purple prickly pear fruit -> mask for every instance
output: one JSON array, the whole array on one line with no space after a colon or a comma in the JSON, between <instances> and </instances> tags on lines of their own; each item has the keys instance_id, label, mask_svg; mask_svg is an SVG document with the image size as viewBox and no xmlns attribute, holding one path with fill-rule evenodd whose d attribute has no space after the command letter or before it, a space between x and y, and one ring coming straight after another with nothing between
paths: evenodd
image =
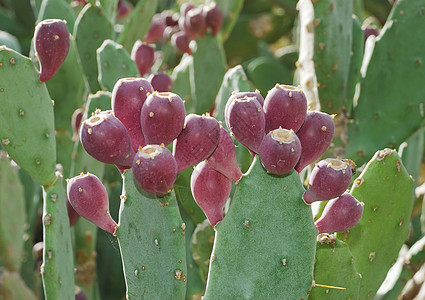
<instances>
[{"instance_id":1,"label":"purple prickly pear fruit","mask_svg":"<svg viewBox=\"0 0 425 300\"><path fill-rule=\"evenodd\" d=\"M297 163L300 157L302 149L301 144L297 136L293 130L278 128L268 133L264 138L260 146L259 154L262 165L269 173L277 175L282 175L287 173L293 169Z\"/></svg>"},{"instance_id":2,"label":"purple prickly pear fruit","mask_svg":"<svg viewBox=\"0 0 425 300\"><path fill-rule=\"evenodd\" d=\"M67 196L71 205L79 215L95 224L102 229L113 234L115 234L118 225L112 218L109 211L109 200L107 192L101 181L94 175L89 173L85 174L82 173L68 180L67 187Z\"/></svg>"},{"instance_id":3,"label":"purple prickly pear fruit","mask_svg":"<svg viewBox=\"0 0 425 300\"><path fill-rule=\"evenodd\" d=\"M320 201L329 200L337 197L344 193L351 183L352 174L352 170L350 166L346 161L339 159L330 159L322 160L314 167L309 180L309 188L303 193L303 199L308 205L316 201Z\"/></svg>"},{"instance_id":4,"label":"purple prickly pear fruit","mask_svg":"<svg viewBox=\"0 0 425 300\"><path fill-rule=\"evenodd\" d=\"M66 26L66 21L57 19L46 19L37 24L34 34L34 44L36 55L40 63L40 73L39 78L41 82L47 81L54 76L54 75L59 69L62 64L65 60L68 54L70 45L69 32Z\"/></svg>"},{"instance_id":5,"label":"purple prickly pear fruit","mask_svg":"<svg viewBox=\"0 0 425 300\"><path fill-rule=\"evenodd\" d=\"M76 286L77 287L74 287L75 300L87 300L87 297L84 291L80 288Z\"/></svg>"},{"instance_id":6,"label":"purple prickly pear fruit","mask_svg":"<svg viewBox=\"0 0 425 300\"><path fill-rule=\"evenodd\" d=\"M251 151L257 154L259 153L259 148L262 140L265 134L265 116L262 107L255 96L232 97L232 95L228 101L227 111L225 108L225 120L228 128L236 139L243 145Z\"/></svg>"},{"instance_id":7,"label":"purple prickly pear fruit","mask_svg":"<svg viewBox=\"0 0 425 300\"><path fill-rule=\"evenodd\" d=\"M190 9L187 13L185 17L185 24L184 31L189 30L187 31L192 32L197 35L201 36L201 37L205 35L207 29L206 20L206 16L203 11L203 7L201 4L200 6Z\"/></svg>"},{"instance_id":8,"label":"purple prickly pear fruit","mask_svg":"<svg viewBox=\"0 0 425 300\"><path fill-rule=\"evenodd\" d=\"M164 18L161 14L157 14L153 16L149 29L144 38L144 42L149 44L150 43L160 42L161 41L163 37L163 33L166 27Z\"/></svg>"},{"instance_id":9,"label":"purple prickly pear fruit","mask_svg":"<svg viewBox=\"0 0 425 300\"><path fill-rule=\"evenodd\" d=\"M69 221L70 222L70 226L73 226L80 217L80 216L75 210L72 206L68 199L67 198L66 204Z\"/></svg>"},{"instance_id":10,"label":"purple prickly pear fruit","mask_svg":"<svg viewBox=\"0 0 425 300\"><path fill-rule=\"evenodd\" d=\"M175 141L173 147L173 153L177 163L177 167L178 174L190 166L193 166L210 157L218 145L220 136L220 127L218 121L214 118L207 115L209 114L200 116L195 114L188 114L185 119L185 124L182 131Z\"/></svg>"},{"instance_id":11,"label":"purple prickly pear fruit","mask_svg":"<svg viewBox=\"0 0 425 300\"><path fill-rule=\"evenodd\" d=\"M190 10L196 6L190 3L183 3L180 8L180 16L185 16L188 12Z\"/></svg>"},{"instance_id":12,"label":"purple prickly pear fruit","mask_svg":"<svg viewBox=\"0 0 425 300\"><path fill-rule=\"evenodd\" d=\"M173 87L173 81L171 77L166 73L161 72L161 73L152 74L149 78L149 80L151 84L155 91L162 92L171 92Z\"/></svg>"},{"instance_id":13,"label":"purple prickly pear fruit","mask_svg":"<svg viewBox=\"0 0 425 300\"><path fill-rule=\"evenodd\" d=\"M174 33L171 37L171 42L174 48L181 52L186 53L190 55L192 54L192 50L190 49L189 44L190 41L188 36L185 31L181 31Z\"/></svg>"},{"instance_id":14,"label":"purple prickly pear fruit","mask_svg":"<svg viewBox=\"0 0 425 300\"><path fill-rule=\"evenodd\" d=\"M229 197L232 185L231 180L219 172L209 166L209 164L204 161L196 166L191 176L191 188L192 194L198 206L202 209L212 226L214 226L223 219L223 209Z\"/></svg>"},{"instance_id":15,"label":"purple prickly pear fruit","mask_svg":"<svg viewBox=\"0 0 425 300\"><path fill-rule=\"evenodd\" d=\"M166 26L173 27L178 26L179 14L177 13L173 13L169 11L163 11L162 13L164 20Z\"/></svg>"},{"instance_id":16,"label":"purple prickly pear fruit","mask_svg":"<svg viewBox=\"0 0 425 300\"><path fill-rule=\"evenodd\" d=\"M96 159L104 163L111 164L122 164L126 162L131 155L135 155L131 147L130 138L126 129L119 119L115 117L111 111L97 111L88 119L83 122L80 129L80 139L81 143L87 152Z\"/></svg>"},{"instance_id":17,"label":"purple prickly pear fruit","mask_svg":"<svg viewBox=\"0 0 425 300\"><path fill-rule=\"evenodd\" d=\"M83 111L79 108L75 110L72 116L71 125L72 125L73 135L72 140L75 141L76 141L78 137L79 129L80 128L83 116Z\"/></svg>"},{"instance_id":18,"label":"purple prickly pear fruit","mask_svg":"<svg viewBox=\"0 0 425 300\"><path fill-rule=\"evenodd\" d=\"M153 92L154 90L149 81L143 78L124 78L117 81L112 92L111 105L115 116L123 123L127 130L130 137L132 148L135 152L138 150L139 146L145 146L146 144L142 131L140 121L140 113L148 94Z\"/></svg>"},{"instance_id":19,"label":"purple prickly pear fruit","mask_svg":"<svg viewBox=\"0 0 425 300\"><path fill-rule=\"evenodd\" d=\"M138 68L141 77L142 76L143 76L150 71L154 63L155 59L155 46L150 44L145 43L139 40L137 40L134 45L131 52L131 58L136 64Z\"/></svg>"},{"instance_id":20,"label":"purple prickly pear fruit","mask_svg":"<svg viewBox=\"0 0 425 300\"><path fill-rule=\"evenodd\" d=\"M291 129L297 132L301 127L307 113L307 101L305 96L301 89L290 85L280 85L278 84L270 90L266 96L263 108L266 120L266 133L277 128L281 127L285 129Z\"/></svg>"},{"instance_id":21,"label":"purple prickly pear fruit","mask_svg":"<svg viewBox=\"0 0 425 300\"><path fill-rule=\"evenodd\" d=\"M362 216L364 208L364 203L360 202L349 193L345 193L335 199L332 199L327 203L321 216L315 223L315 224L319 231L319 233L334 232L341 232L350 229L358 223Z\"/></svg>"},{"instance_id":22,"label":"purple prickly pear fruit","mask_svg":"<svg viewBox=\"0 0 425 300\"><path fill-rule=\"evenodd\" d=\"M209 166L221 173L233 181L238 183L242 177L242 173L238 165L236 158L236 153L235 146L231 137L229 134L224 128L220 126L220 136L219 143L213 154L209 157L207 161Z\"/></svg>"},{"instance_id":23,"label":"purple prickly pear fruit","mask_svg":"<svg viewBox=\"0 0 425 300\"><path fill-rule=\"evenodd\" d=\"M147 144L169 145L180 133L182 130L184 125L186 113L183 100L176 94L168 92L155 92L148 96L142 108L140 116L140 124Z\"/></svg>"},{"instance_id":24,"label":"purple prickly pear fruit","mask_svg":"<svg viewBox=\"0 0 425 300\"><path fill-rule=\"evenodd\" d=\"M124 18L125 17L130 13L131 9L131 8L128 2L123 0L118 0L117 9L117 18L120 19Z\"/></svg>"},{"instance_id":25,"label":"purple prickly pear fruit","mask_svg":"<svg viewBox=\"0 0 425 300\"><path fill-rule=\"evenodd\" d=\"M300 159L295 168L299 174L306 166L320 158L330 145L334 135L335 127L332 116L325 113L314 111L308 111L303 125L297 133L297 135L301 143L302 151Z\"/></svg>"},{"instance_id":26,"label":"purple prickly pear fruit","mask_svg":"<svg viewBox=\"0 0 425 300\"><path fill-rule=\"evenodd\" d=\"M375 26L374 25L370 25L368 26L363 26L362 28L364 35L364 43L366 43L366 41L368 38L368 37L372 35L376 37L380 34L380 30Z\"/></svg>"},{"instance_id":27,"label":"purple prickly pear fruit","mask_svg":"<svg viewBox=\"0 0 425 300\"><path fill-rule=\"evenodd\" d=\"M147 145L144 147L139 149L139 150L134 157L133 162L133 173L134 179L141 189L158 197L162 197L168 194L171 190L177 177L177 164L171 152L165 147L158 145Z\"/></svg>"},{"instance_id":28,"label":"purple prickly pear fruit","mask_svg":"<svg viewBox=\"0 0 425 300\"><path fill-rule=\"evenodd\" d=\"M208 28L211 28L211 35L216 36L219 32L221 28L223 20L223 15L221 10L218 5L214 2L209 2L211 3L206 4L204 8L204 13L206 16L206 24Z\"/></svg>"}]
</instances>

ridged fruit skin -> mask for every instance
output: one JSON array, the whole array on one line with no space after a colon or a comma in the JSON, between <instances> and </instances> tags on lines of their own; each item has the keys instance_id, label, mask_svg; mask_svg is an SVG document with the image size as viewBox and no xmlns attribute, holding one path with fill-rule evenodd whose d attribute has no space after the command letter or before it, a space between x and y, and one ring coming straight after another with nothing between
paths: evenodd
<instances>
[{"instance_id":1,"label":"ridged fruit skin","mask_svg":"<svg viewBox=\"0 0 425 300\"><path fill-rule=\"evenodd\" d=\"M214 226L223 219L223 208L226 203L231 191L232 181L222 174L209 166L209 164L204 161L196 166L191 176L191 188L192 194L196 202L203 211L208 219L211 225Z\"/></svg>"},{"instance_id":2,"label":"ridged fruit skin","mask_svg":"<svg viewBox=\"0 0 425 300\"><path fill-rule=\"evenodd\" d=\"M162 15L161 14L157 14L152 17L152 18L150 26L144 38L144 42L149 44L150 43L160 42L162 40L164 31L166 26L165 21Z\"/></svg>"},{"instance_id":3,"label":"ridged fruit skin","mask_svg":"<svg viewBox=\"0 0 425 300\"><path fill-rule=\"evenodd\" d=\"M329 200L335 198L343 194L350 185L352 176L352 170L350 166L346 161L339 159L326 159L320 161L313 169L309 179L309 186L303 195L303 200L308 204L313 203L311 202Z\"/></svg>"},{"instance_id":4,"label":"ridged fruit skin","mask_svg":"<svg viewBox=\"0 0 425 300\"><path fill-rule=\"evenodd\" d=\"M171 152L166 148L159 145L146 145L137 152L133 160L133 173L135 182L137 183L142 190L158 197L162 197L169 193L173 186L177 177L177 164Z\"/></svg>"},{"instance_id":5,"label":"ridged fruit skin","mask_svg":"<svg viewBox=\"0 0 425 300\"><path fill-rule=\"evenodd\" d=\"M171 35L171 42L174 48L183 53L186 53L190 55L192 54L192 51L189 46L190 39L186 32L182 31L179 31Z\"/></svg>"},{"instance_id":6,"label":"ridged fruit skin","mask_svg":"<svg viewBox=\"0 0 425 300\"><path fill-rule=\"evenodd\" d=\"M118 164L120 165L128 161L128 158L134 153L131 147L130 138L125 127L119 119L115 117L111 111L99 111L94 114L88 119L83 122L80 129L80 141L87 153L99 161L109 164Z\"/></svg>"},{"instance_id":7,"label":"ridged fruit skin","mask_svg":"<svg viewBox=\"0 0 425 300\"><path fill-rule=\"evenodd\" d=\"M297 134L303 150L299 161L295 168L299 174L307 165L308 165L321 157L327 149L331 143L334 135L335 127L332 117L325 113L314 111L308 111L303 124Z\"/></svg>"},{"instance_id":8,"label":"ridged fruit skin","mask_svg":"<svg viewBox=\"0 0 425 300\"><path fill-rule=\"evenodd\" d=\"M124 125L126 127L131 140L132 148L134 151L138 151L139 146L145 146L146 144L142 131L140 121L140 113L148 93L153 93L153 88L149 81L143 78L125 78L118 80L114 87L112 94L111 103L112 109L115 115Z\"/></svg>"},{"instance_id":9,"label":"ridged fruit skin","mask_svg":"<svg viewBox=\"0 0 425 300\"><path fill-rule=\"evenodd\" d=\"M37 24L34 34L34 46L36 54L40 63L40 73L39 77L41 82L47 81L54 76L68 55L70 45L69 32L66 26L66 22L64 20L54 19L46 19Z\"/></svg>"},{"instance_id":10,"label":"ridged fruit skin","mask_svg":"<svg viewBox=\"0 0 425 300\"><path fill-rule=\"evenodd\" d=\"M245 95L241 97L230 97L226 105L228 109L225 109L225 120L227 126L235 138L243 145L251 151L258 154L260 145L265 134L265 116L262 107L255 96L247 96Z\"/></svg>"},{"instance_id":11,"label":"ridged fruit skin","mask_svg":"<svg viewBox=\"0 0 425 300\"><path fill-rule=\"evenodd\" d=\"M183 128L186 116L186 112L183 100L176 94L168 92L154 92L148 96L142 108L140 115L140 124L147 144L168 145L179 135Z\"/></svg>"},{"instance_id":12,"label":"ridged fruit skin","mask_svg":"<svg viewBox=\"0 0 425 300\"><path fill-rule=\"evenodd\" d=\"M307 101L305 96L301 89L293 86L285 85L276 85L267 94L263 107L266 120L266 133L277 128L281 127L285 129L291 129L296 132L301 128L307 113Z\"/></svg>"},{"instance_id":13,"label":"ridged fruit skin","mask_svg":"<svg viewBox=\"0 0 425 300\"><path fill-rule=\"evenodd\" d=\"M185 119L185 124L182 131L175 141L173 147L173 153L177 163L179 173L190 166L193 166L210 157L218 145L220 136L220 125L216 119L207 115L188 114Z\"/></svg>"},{"instance_id":14,"label":"ridged fruit skin","mask_svg":"<svg viewBox=\"0 0 425 300\"><path fill-rule=\"evenodd\" d=\"M171 77L167 73L162 72L160 73L151 74L149 78L149 80L154 90L160 92L172 92L173 86L173 81Z\"/></svg>"},{"instance_id":15,"label":"ridged fruit skin","mask_svg":"<svg viewBox=\"0 0 425 300\"><path fill-rule=\"evenodd\" d=\"M131 54L131 58L136 64L138 68L141 77L148 73L151 69L154 63L155 57L155 46L151 44L148 44L139 40L137 41L136 41L132 49Z\"/></svg>"},{"instance_id":16,"label":"ridged fruit skin","mask_svg":"<svg viewBox=\"0 0 425 300\"><path fill-rule=\"evenodd\" d=\"M217 171L221 173L233 181L237 183L239 182L243 175L239 166L236 159L236 151L235 146L231 137L229 133L222 127L220 129L220 136L219 143L213 154L209 157L207 161L208 165Z\"/></svg>"},{"instance_id":17,"label":"ridged fruit skin","mask_svg":"<svg viewBox=\"0 0 425 300\"><path fill-rule=\"evenodd\" d=\"M319 231L319 233L334 232L341 232L349 229L356 225L360 220L363 214L364 207L363 209L364 204L360 202L349 193L345 193L335 199L330 200L326 205L323 212L321 217L315 222L315 224Z\"/></svg>"},{"instance_id":18,"label":"ridged fruit skin","mask_svg":"<svg viewBox=\"0 0 425 300\"><path fill-rule=\"evenodd\" d=\"M71 205L79 215L95 224L102 229L113 234L116 232L117 225L110 215L109 208L109 198L106 190L99 178L92 174L89 173L85 174L81 174L68 180L67 187L67 196Z\"/></svg>"},{"instance_id":19,"label":"ridged fruit skin","mask_svg":"<svg viewBox=\"0 0 425 300\"><path fill-rule=\"evenodd\" d=\"M205 14L203 12L203 5L200 5L196 7L189 10L185 16L185 30L187 29L191 32L195 33L198 37L199 36L203 37L207 31L206 18Z\"/></svg>"},{"instance_id":20,"label":"ridged fruit skin","mask_svg":"<svg viewBox=\"0 0 425 300\"><path fill-rule=\"evenodd\" d=\"M221 10L218 5L214 2L211 2L207 4L206 3L203 10L206 17L206 21L207 27L211 29L211 35L216 36L219 32L221 28L223 21L223 14Z\"/></svg>"},{"instance_id":21,"label":"ridged fruit skin","mask_svg":"<svg viewBox=\"0 0 425 300\"><path fill-rule=\"evenodd\" d=\"M295 131L279 128L268 133L264 138L260 146L259 154L262 165L269 173L277 175L282 175L287 173L293 169L299 160L302 150L301 144L297 136L294 132Z\"/></svg>"}]
</instances>

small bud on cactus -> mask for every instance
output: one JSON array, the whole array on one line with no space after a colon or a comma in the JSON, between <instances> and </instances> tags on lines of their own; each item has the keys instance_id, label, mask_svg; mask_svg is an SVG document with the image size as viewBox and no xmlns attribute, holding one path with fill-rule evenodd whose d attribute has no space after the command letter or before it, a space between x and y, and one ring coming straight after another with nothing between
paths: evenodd
<instances>
[{"instance_id":1,"label":"small bud on cactus","mask_svg":"<svg viewBox=\"0 0 425 300\"><path fill-rule=\"evenodd\" d=\"M226 125L237 140L251 151L258 154L260 145L265 133L265 116L262 108L256 97L246 96L235 98L229 97L227 110L225 110L225 115Z\"/></svg>"},{"instance_id":2,"label":"small bud on cactus","mask_svg":"<svg viewBox=\"0 0 425 300\"><path fill-rule=\"evenodd\" d=\"M307 113L306 117L302 126L297 133L297 135L301 143L302 151L300 159L295 168L299 174L306 166L320 158L330 145L334 135L335 127L332 117L325 113L314 111L312 111Z\"/></svg>"},{"instance_id":3,"label":"small bud on cactus","mask_svg":"<svg viewBox=\"0 0 425 300\"><path fill-rule=\"evenodd\" d=\"M307 113L307 101L305 96L301 89L293 86L285 85L277 85L271 89L266 96L263 108L266 120L266 133L277 128L281 127L285 129L291 129L297 132L301 127Z\"/></svg>"},{"instance_id":4,"label":"small bud on cactus","mask_svg":"<svg viewBox=\"0 0 425 300\"><path fill-rule=\"evenodd\" d=\"M278 128L268 133L264 138L260 146L259 156L263 167L270 173L277 175L282 175L287 173L293 169L297 163L300 157L302 149L301 148L301 144L297 136L294 131L281 128Z\"/></svg>"},{"instance_id":5,"label":"small bud on cactus","mask_svg":"<svg viewBox=\"0 0 425 300\"><path fill-rule=\"evenodd\" d=\"M67 196L72 206L79 215L95 224L102 229L113 234L116 232L117 225L110 215L109 208L109 200L107 192L101 181L93 174L88 173L79 175L68 180L67 187Z\"/></svg>"},{"instance_id":6,"label":"small bud on cactus","mask_svg":"<svg viewBox=\"0 0 425 300\"><path fill-rule=\"evenodd\" d=\"M62 64L65 60L68 54L70 45L69 34L65 21L57 19L46 19L37 24L34 34L34 45L35 51L40 63L40 73L39 77L41 82L47 81L54 76L54 75L59 69Z\"/></svg>"},{"instance_id":7,"label":"small bud on cactus","mask_svg":"<svg viewBox=\"0 0 425 300\"><path fill-rule=\"evenodd\" d=\"M315 201L320 201L329 200L337 197L344 193L351 183L352 173L350 166L346 161L338 159L326 159L321 161L314 167L309 180L309 188L303 193L303 199L308 205Z\"/></svg>"},{"instance_id":8,"label":"small bud on cactus","mask_svg":"<svg viewBox=\"0 0 425 300\"><path fill-rule=\"evenodd\" d=\"M210 157L218 145L220 136L220 127L218 121L214 118L207 115L203 115L201 116L193 114L188 114L185 119L185 124L182 131L175 141L173 151L177 164L179 173L190 166L193 166Z\"/></svg>"},{"instance_id":9,"label":"small bud on cactus","mask_svg":"<svg viewBox=\"0 0 425 300\"><path fill-rule=\"evenodd\" d=\"M223 20L223 15L221 10L215 2L210 2L204 6L204 13L206 16L206 23L208 28L211 28L211 35L216 36L219 32L221 28Z\"/></svg>"},{"instance_id":10,"label":"small bud on cactus","mask_svg":"<svg viewBox=\"0 0 425 300\"><path fill-rule=\"evenodd\" d=\"M126 129L119 119L116 118L111 111L98 111L82 123L80 130L80 140L82 145L89 154L96 159L104 163L111 164L122 164L135 152L131 149L130 138Z\"/></svg>"},{"instance_id":11,"label":"small bud on cactus","mask_svg":"<svg viewBox=\"0 0 425 300\"><path fill-rule=\"evenodd\" d=\"M358 223L362 216L364 208L364 204L360 202L349 193L344 193L339 197L335 199L331 200L327 203L321 216L315 223L315 224L319 231L319 233L340 232L350 229Z\"/></svg>"},{"instance_id":12,"label":"small bud on cactus","mask_svg":"<svg viewBox=\"0 0 425 300\"><path fill-rule=\"evenodd\" d=\"M155 91L162 92L171 92L173 88L173 81L171 77L166 73L161 72L161 73L152 74L149 78L149 80L151 84Z\"/></svg>"},{"instance_id":13,"label":"small bud on cactus","mask_svg":"<svg viewBox=\"0 0 425 300\"><path fill-rule=\"evenodd\" d=\"M148 31L144 38L144 42L149 44L150 43L160 42L161 41L163 37L163 33L166 27L165 22L163 15L159 14L155 14L152 18L150 26Z\"/></svg>"},{"instance_id":14,"label":"small bud on cactus","mask_svg":"<svg viewBox=\"0 0 425 300\"><path fill-rule=\"evenodd\" d=\"M115 116L123 123L127 130L130 137L132 148L135 152L138 150L139 146L145 146L146 144L142 131L140 121L140 113L148 93L153 93L153 88L149 81L143 78L124 78L117 81L112 92L111 105Z\"/></svg>"},{"instance_id":15,"label":"small bud on cactus","mask_svg":"<svg viewBox=\"0 0 425 300\"><path fill-rule=\"evenodd\" d=\"M242 177L242 173L238 165L236 158L236 153L235 146L231 137L225 129L221 127L220 130L220 136L219 143L213 154L209 157L207 161L209 166L221 173L233 181L238 183Z\"/></svg>"},{"instance_id":16,"label":"small bud on cactus","mask_svg":"<svg viewBox=\"0 0 425 300\"><path fill-rule=\"evenodd\" d=\"M176 94L168 92L159 93L155 92L148 96L142 108L140 116L140 124L147 144L161 144L168 145L179 135L183 128L186 114L184 103L182 99Z\"/></svg>"},{"instance_id":17,"label":"small bud on cactus","mask_svg":"<svg viewBox=\"0 0 425 300\"><path fill-rule=\"evenodd\" d=\"M205 35L207 29L206 22L206 16L203 12L203 7L201 4L200 6L190 9L187 13L185 17L185 21L186 25L185 30L188 29L190 33L191 32L195 33L197 35L201 36L201 37Z\"/></svg>"},{"instance_id":18,"label":"small bud on cactus","mask_svg":"<svg viewBox=\"0 0 425 300\"><path fill-rule=\"evenodd\" d=\"M188 36L184 31L180 31L175 33L171 36L171 42L174 48L181 52L186 53L190 55L192 54L192 52L189 46L189 43L190 41Z\"/></svg>"},{"instance_id":19,"label":"small bud on cactus","mask_svg":"<svg viewBox=\"0 0 425 300\"><path fill-rule=\"evenodd\" d=\"M149 44L142 42L140 40L136 41L132 49L131 55L131 59L135 62L139 70L140 76L143 76L150 71L154 63L155 59L155 49L154 45Z\"/></svg>"},{"instance_id":20,"label":"small bud on cactus","mask_svg":"<svg viewBox=\"0 0 425 300\"><path fill-rule=\"evenodd\" d=\"M171 191L177 177L177 164L172 154L167 148L157 145L147 145L139 150L134 157L133 162L133 173L134 179L141 189L149 193L159 197L163 197Z\"/></svg>"},{"instance_id":21,"label":"small bud on cactus","mask_svg":"<svg viewBox=\"0 0 425 300\"><path fill-rule=\"evenodd\" d=\"M195 168L191 176L191 188L192 194L196 202L203 211L208 219L211 225L214 226L223 219L223 208L227 201L230 194L232 183L231 185L231 180L219 172L212 168L205 162L200 162Z\"/></svg>"}]
</instances>

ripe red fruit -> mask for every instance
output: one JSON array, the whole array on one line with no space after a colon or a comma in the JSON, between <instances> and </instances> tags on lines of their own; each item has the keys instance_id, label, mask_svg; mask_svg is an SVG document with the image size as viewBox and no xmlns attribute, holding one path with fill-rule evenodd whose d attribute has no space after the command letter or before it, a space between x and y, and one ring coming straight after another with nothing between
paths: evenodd
<instances>
[{"instance_id":1,"label":"ripe red fruit","mask_svg":"<svg viewBox=\"0 0 425 300\"><path fill-rule=\"evenodd\" d=\"M149 44L150 43L160 42L162 40L164 31L166 26L164 18L164 16L160 14L155 14L152 18L150 26L148 31L144 38L144 42Z\"/></svg>"},{"instance_id":2,"label":"ripe red fruit","mask_svg":"<svg viewBox=\"0 0 425 300\"><path fill-rule=\"evenodd\" d=\"M109 200L107 192L101 181L94 175L89 173L85 174L83 173L68 180L67 187L67 196L71 205L79 215L90 221L102 229L111 233L114 234L118 226L110 215L109 208Z\"/></svg>"},{"instance_id":3,"label":"ripe red fruit","mask_svg":"<svg viewBox=\"0 0 425 300\"><path fill-rule=\"evenodd\" d=\"M67 198L66 204L69 221L70 222L70 226L73 226L80 217L80 216L75 210L72 206L68 199Z\"/></svg>"},{"instance_id":4,"label":"ripe red fruit","mask_svg":"<svg viewBox=\"0 0 425 300\"><path fill-rule=\"evenodd\" d=\"M67 57L70 45L69 36L69 32L66 26L66 22L64 20L54 19L46 19L37 24L34 34L34 41L35 55L37 56L40 63L40 73L39 77L41 82L44 82L53 77Z\"/></svg>"},{"instance_id":5,"label":"ripe red fruit","mask_svg":"<svg viewBox=\"0 0 425 300\"><path fill-rule=\"evenodd\" d=\"M140 121L140 113L148 93L153 93L153 88L149 81L143 78L124 78L117 81L112 92L111 104L114 114L123 124L126 128L130 137L132 148L134 151L138 151L139 146L145 146L145 140L142 131Z\"/></svg>"},{"instance_id":6,"label":"ripe red fruit","mask_svg":"<svg viewBox=\"0 0 425 300\"><path fill-rule=\"evenodd\" d=\"M364 204L360 202L349 193L345 193L337 198L329 201L326 205L323 212L321 217L315 222L315 224L319 231L319 233L334 232L341 232L351 228L357 224L361 218L363 213L364 208Z\"/></svg>"},{"instance_id":7,"label":"ripe red fruit","mask_svg":"<svg viewBox=\"0 0 425 300\"><path fill-rule=\"evenodd\" d=\"M216 36L219 32L221 28L223 20L223 15L221 10L218 5L214 2L210 2L210 3L204 5L204 13L206 16L206 23L208 28L211 28L211 32L213 36Z\"/></svg>"},{"instance_id":8,"label":"ripe red fruit","mask_svg":"<svg viewBox=\"0 0 425 300\"><path fill-rule=\"evenodd\" d=\"M185 31L181 31L174 33L171 37L171 42L174 48L179 51L191 55L192 53L191 48L190 50L189 43L190 41L188 36Z\"/></svg>"},{"instance_id":9,"label":"ripe red fruit","mask_svg":"<svg viewBox=\"0 0 425 300\"><path fill-rule=\"evenodd\" d=\"M161 73L152 74L149 78L149 80L151 84L155 91L162 92L171 92L173 88L173 81L171 77L166 73L161 72Z\"/></svg>"},{"instance_id":10,"label":"ripe red fruit","mask_svg":"<svg viewBox=\"0 0 425 300\"><path fill-rule=\"evenodd\" d=\"M131 58L136 64L139 70L140 76L143 76L150 71L154 63L155 59L155 47L154 45L145 43L139 40L137 41L136 41L132 49L131 54Z\"/></svg>"},{"instance_id":11,"label":"ripe red fruit","mask_svg":"<svg viewBox=\"0 0 425 300\"><path fill-rule=\"evenodd\" d=\"M217 147L219 142L220 134L220 127L218 121L214 118L207 115L203 115L201 116L193 114L188 114L185 119L185 124L182 131L175 141L173 147L173 151L177 164L179 173L189 167L197 164L206 159L208 159Z\"/></svg>"},{"instance_id":12,"label":"ripe red fruit","mask_svg":"<svg viewBox=\"0 0 425 300\"><path fill-rule=\"evenodd\" d=\"M305 96L301 89L293 86L285 85L277 85L271 89L266 96L263 108L266 120L266 133L277 128L281 127L285 129L291 129L297 132L301 127L307 113L307 101Z\"/></svg>"},{"instance_id":13,"label":"ripe red fruit","mask_svg":"<svg viewBox=\"0 0 425 300\"><path fill-rule=\"evenodd\" d=\"M203 7L201 4L200 6L190 9L185 16L185 24L184 31L188 30L189 32L193 32L195 35L204 36L206 32L207 28L206 21L206 16L203 11Z\"/></svg>"},{"instance_id":14,"label":"ripe red fruit","mask_svg":"<svg viewBox=\"0 0 425 300\"><path fill-rule=\"evenodd\" d=\"M309 111L306 116L303 125L297 133L297 135L301 143L302 151L300 159L295 168L299 174L306 166L320 158L330 145L334 135L335 127L332 117L325 113L314 111Z\"/></svg>"},{"instance_id":15,"label":"ripe red fruit","mask_svg":"<svg viewBox=\"0 0 425 300\"><path fill-rule=\"evenodd\" d=\"M352 174L352 170L350 166L346 161L338 159L326 159L321 161L314 167L309 180L309 188L303 193L303 199L308 205L315 201L320 201L329 200L337 197L344 193L351 183Z\"/></svg>"},{"instance_id":16,"label":"ripe red fruit","mask_svg":"<svg viewBox=\"0 0 425 300\"><path fill-rule=\"evenodd\" d=\"M301 144L296 134L291 130L279 128L268 133L264 138L260 146L259 154L262 165L268 172L277 175L282 175L287 173L294 168L298 161L302 151Z\"/></svg>"},{"instance_id":17,"label":"ripe red fruit","mask_svg":"<svg viewBox=\"0 0 425 300\"><path fill-rule=\"evenodd\" d=\"M203 211L208 219L211 225L214 226L223 219L223 208L225 205L230 194L231 188L231 180L219 172L212 168L205 162L200 162L195 168L191 176L191 188L192 194L196 202Z\"/></svg>"},{"instance_id":18,"label":"ripe red fruit","mask_svg":"<svg viewBox=\"0 0 425 300\"><path fill-rule=\"evenodd\" d=\"M176 94L168 92L163 92L161 93L155 92L148 96L142 108L140 115L140 124L147 144L163 144L166 146L176 139L182 130L184 125L186 113L183 100Z\"/></svg>"},{"instance_id":19,"label":"ripe red fruit","mask_svg":"<svg viewBox=\"0 0 425 300\"><path fill-rule=\"evenodd\" d=\"M177 164L172 154L167 148L157 145L147 145L139 150L134 157L132 166L134 179L141 189L149 193L159 197L163 197L171 191L177 177Z\"/></svg>"}]
</instances>

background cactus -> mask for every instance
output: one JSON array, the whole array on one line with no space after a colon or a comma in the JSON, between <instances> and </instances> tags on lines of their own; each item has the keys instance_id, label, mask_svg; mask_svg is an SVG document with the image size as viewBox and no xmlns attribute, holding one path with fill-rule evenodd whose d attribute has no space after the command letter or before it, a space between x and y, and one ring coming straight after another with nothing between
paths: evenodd
<instances>
[{"instance_id":1,"label":"background cactus","mask_svg":"<svg viewBox=\"0 0 425 300\"><path fill-rule=\"evenodd\" d=\"M90 299L154 298L169 299L222 299L226 298L257 299L301 298L306 299L396 299L400 297L422 297L423 282L416 279L424 273L423 239L425 224L423 175L424 139L423 30L425 26L425 7L422 1L352 0L343 1L327 0L240 0L194 1L134 0L73 1L69 0L0 0L0 200L0 299L75 299L74 291L81 291ZM120 162L119 168L99 162L88 154L78 138L78 126L72 125L72 114L78 109L83 113L82 122L98 111L112 110L111 99L116 84L123 78L143 78L130 54L137 40L154 44L154 63L143 77L148 80L158 73L168 76L167 89L184 100L186 114L211 115L225 128L226 103L240 92L255 92L270 98L276 84L295 86L304 93L312 116L320 110L328 121L327 128L333 128L320 152L309 153L310 160L284 175L273 175L264 170L258 155L254 156L237 139L244 141L239 132L225 142L228 150L234 142L238 169L232 161L235 183L226 178L226 187L214 187L209 199L225 194L225 208L215 208L224 218L212 227L193 197L190 183L195 161L177 176L173 187L161 199L143 190L136 184L130 162ZM349 194L364 204L363 216L357 225L340 233L331 232L318 235L313 221L320 218L327 201L306 205L301 197L310 184L313 163L324 158L353 159L357 167ZM110 215L118 224L116 237L82 218L70 227L66 205L65 180L82 172L96 174L108 195ZM40 62L35 54L33 37L36 25L47 19L65 20L69 34L69 53L55 75L44 83L39 80ZM205 139L207 133L197 128L196 135L177 149L179 159L205 152L204 146L192 142ZM294 131L301 139L301 158L311 150L312 138L297 126ZM217 156L209 157L217 144L214 138L200 166L216 167ZM185 49L176 49L177 36L188 38ZM260 143L272 127L254 136ZM365 40L369 26L374 25L375 35ZM146 145L132 142L133 151ZM201 28L191 28L196 21L206 25ZM143 136L142 125L137 123L138 136ZM216 17L211 23L211 10L214 6ZM250 124L252 115L247 115L243 122ZM142 110L141 102L134 114ZM179 15L186 9L186 17Z\"/></svg>"}]
</instances>

